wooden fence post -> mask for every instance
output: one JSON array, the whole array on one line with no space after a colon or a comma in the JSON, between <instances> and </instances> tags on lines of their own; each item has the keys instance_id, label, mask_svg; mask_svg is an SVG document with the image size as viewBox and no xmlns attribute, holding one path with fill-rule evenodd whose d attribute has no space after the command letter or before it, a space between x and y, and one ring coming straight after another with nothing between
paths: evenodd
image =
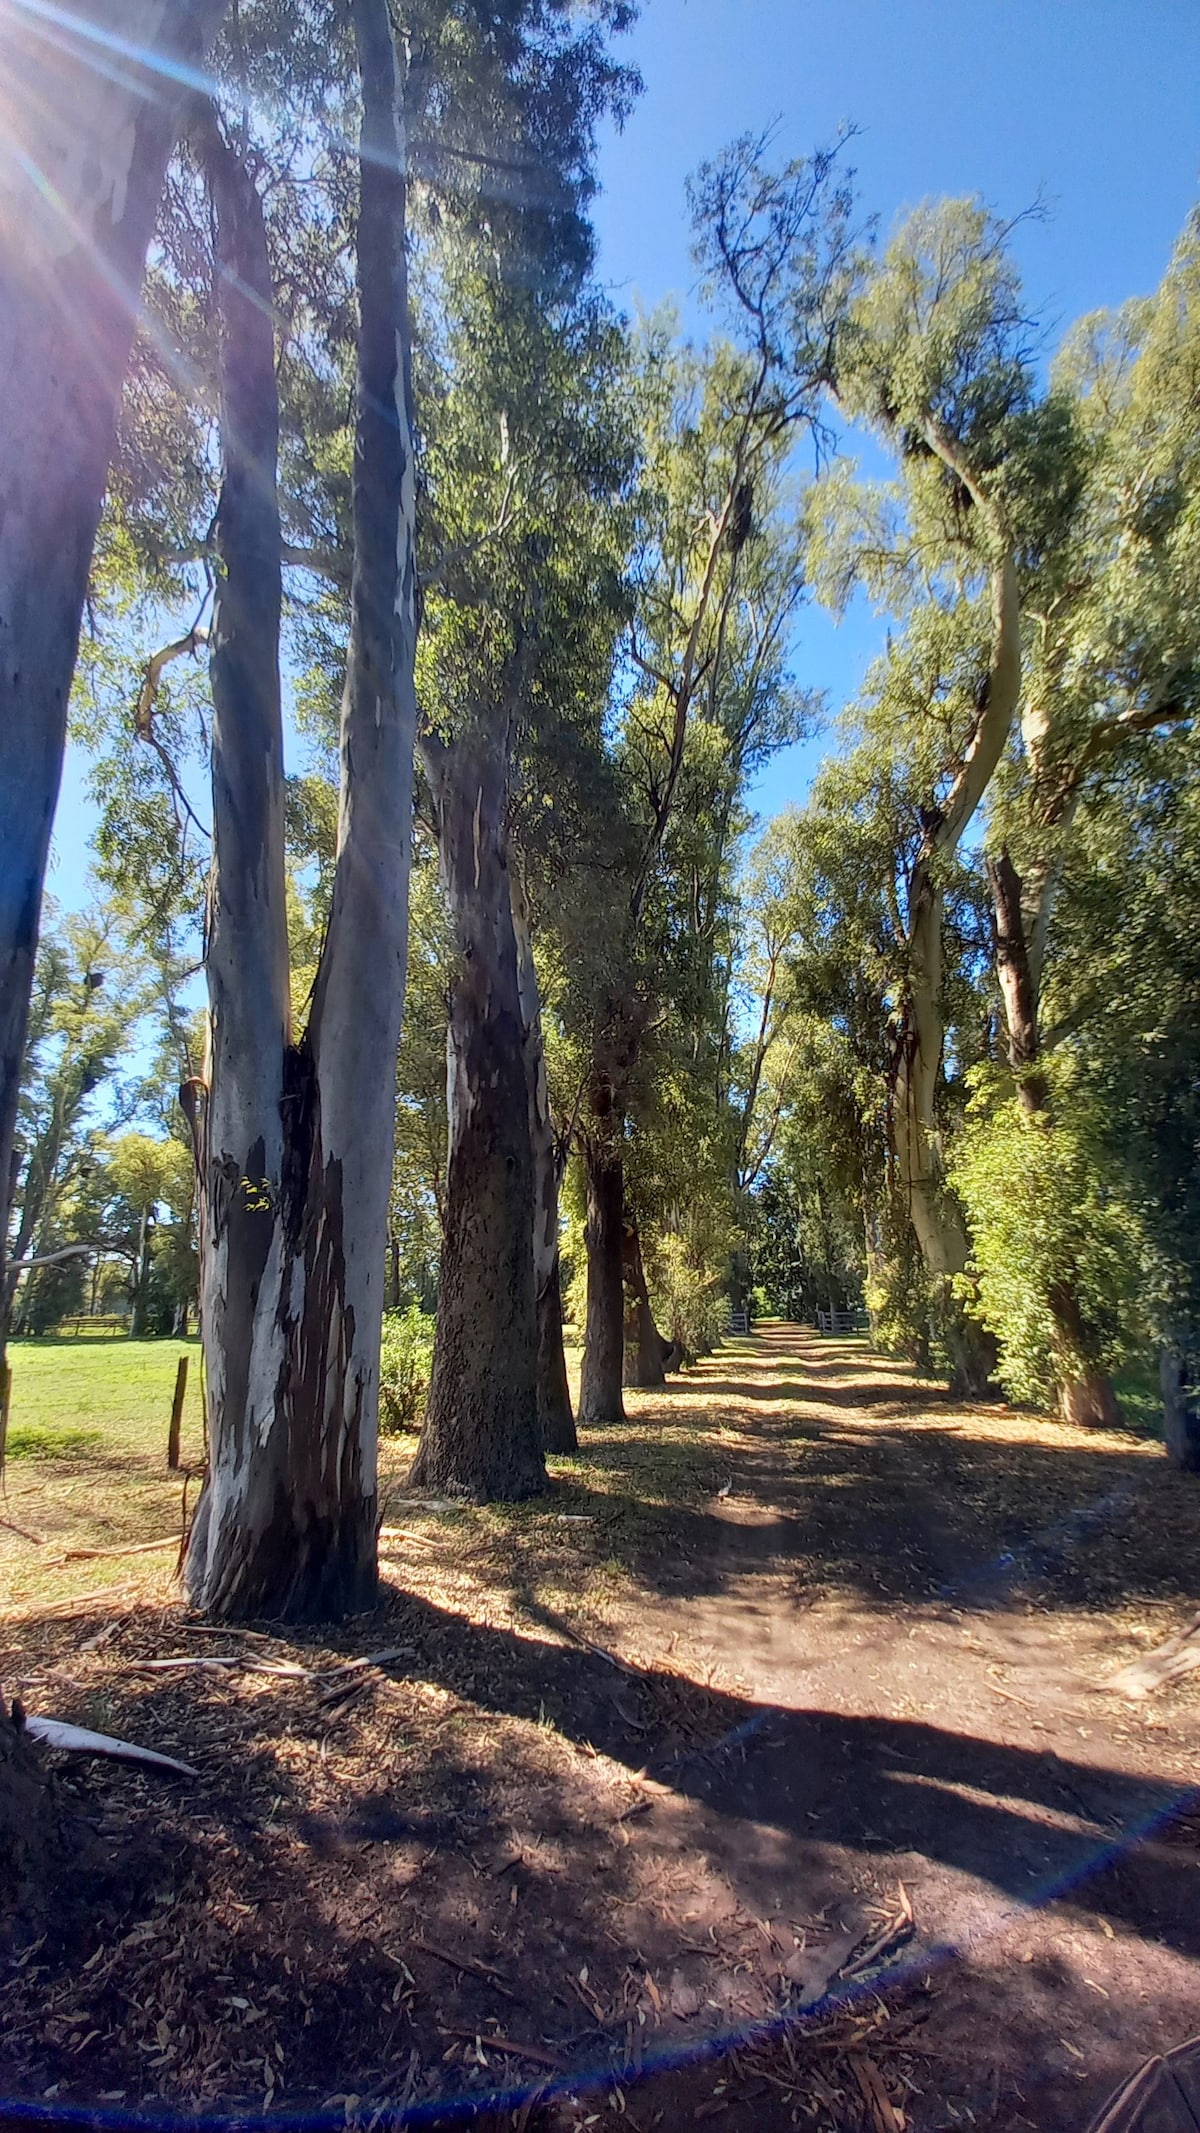
<instances>
[{"instance_id":1,"label":"wooden fence post","mask_svg":"<svg viewBox=\"0 0 1200 2133\"><path fill-rule=\"evenodd\" d=\"M179 1455L181 1428L188 1373L188 1357L184 1355L179 1358L170 1420L167 1456L168 1470L175 1471L179 1469L180 1462Z\"/></svg>"},{"instance_id":2,"label":"wooden fence post","mask_svg":"<svg viewBox=\"0 0 1200 2133\"><path fill-rule=\"evenodd\" d=\"M12 1381L12 1366L5 1360L0 1366L0 1476L4 1474Z\"/></svg>"}]
</instances>

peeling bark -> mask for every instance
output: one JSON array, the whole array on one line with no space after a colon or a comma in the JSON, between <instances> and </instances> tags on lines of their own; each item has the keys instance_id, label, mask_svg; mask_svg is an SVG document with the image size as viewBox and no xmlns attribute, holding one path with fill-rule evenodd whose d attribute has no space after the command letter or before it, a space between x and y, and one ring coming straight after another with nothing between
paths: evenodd
<instances>
[{"instance_id":1,"label":"peeling bark","mask_svg":"<svg viewBox=\"0 0 1200 2133\"><path fill-rule=\"evenodd\" d=\"M0 453L0 1013L0 1292L11 1202L13 1144L47 856L65 745L67 710L91 557L111 455L121 389L137 310L145 254L191 68L198 67L224 12L219 0L84 0L76 13L48 27L36 11L7 7L0 16L0 79L4 84L6 142L0 161L0 372L5 382L5 414ZM123 55L118 69L101 56L111 38Z\"/></svg>"},{"instance_id":2,"label":"peeling bark","mask_svg":"<svg viewBox=\"0 0 1200 2133\"><path fill-rule=\"evenodd\" d=\"M190 1539L185 1576L192 1599L219 1616L334 1617L370 1604L376 1589L376 1449L379 1349L390 1177L379 1150L392 1147L395 1072L404 984L415 689L415 489L404 251L405 181L394 52L385 0L354 0L364 106L358 229L359 371L352 502L354 534L350 641L343 703L340 820L331 911L305 1036L293 1044L289 1024L278 660L280 548L274 462L278 426L269 263L261 207L251 181L211 126L204 136L221 260L223 481L216 540L224 570L211 641L214 704L209 1095L199 1126L202 1162L201 1248L210 1468Z\"/></svg>"},{"instance_id":3,"label":"peeling bark","mask_svg":"<svg viewBox=\"0 0 1200 2133\"><path fill-rule=\"evenodd\" d=\"M537 1316L534 1277L534 1178L522 1013L506 849L507 746L504 738L482 731L448 745L431 740L422 744L434 794L442 880L456 929L459 960L452 987L447 1041L449 1147L437 1323L429 1400L413 1477L420 1485L477 1501L520 1500L547 1487L537 1395Z\"/></svg>"}]
</instances>

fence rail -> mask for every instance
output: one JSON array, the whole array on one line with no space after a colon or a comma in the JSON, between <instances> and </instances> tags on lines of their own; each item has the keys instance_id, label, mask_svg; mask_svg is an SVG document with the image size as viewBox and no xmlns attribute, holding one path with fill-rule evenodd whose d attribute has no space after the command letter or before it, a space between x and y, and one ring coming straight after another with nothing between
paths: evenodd
<instances>
[{"instance_id":1,"label":"fence rail","mask_svg":"<svg viewBox=\"0 0 1200 2133\"><path fill-rule=\"evenodd\" d=\"M869 1330L869 1319L866 1310L859 1307L853 1309L826 1311L818 1310L816 1320L818 1333L825 1335L845 1335Z\"/></svg>"}]
</instances>

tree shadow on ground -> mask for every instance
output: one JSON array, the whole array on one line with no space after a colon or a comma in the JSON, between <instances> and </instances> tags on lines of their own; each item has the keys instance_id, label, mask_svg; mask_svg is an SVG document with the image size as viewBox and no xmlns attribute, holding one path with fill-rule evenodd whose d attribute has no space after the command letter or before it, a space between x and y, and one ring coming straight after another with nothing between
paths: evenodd
<instances>
[{"instance_id":1,"label":"tree shadow on ground","mask_svg":"<svg viewBox=\"0 0 1200 2133\"><path fill-rule=\"evenodd\" d=\"M905 1875L917 1910L918 1942L888 1989L890 2000L956 1971L948 1919L963 1876L993 1893L992 1931L1053 1901L1195 1961L1200 1955L1200 1856L1156 1842L1156 1829L1181 1803L1170 1781L1033 1752L925 1723L769 1706L655 1667L618 1670L600 1655L541 1635L479 1622L409 1593L387 1591L378 1609L340 1640L346 1651L407 1646L393 1681L373 1674L349 1713L331 1717L319 1680L139 1677L120 1640L106 1650L116 1729L197 1761L195 1788L163 1794L132 1773L95 1768L77 1781L88 1808L112 1825L132 1801L152 1823L162 1871L144 1878L135 1912L88 1923L101 1957L87 1972L85 1946L37 1981L40 2004L70 2008L35 2062L41 2086L90 2080L92 2095L128 2083L131 2062L153 2095L186 2097L188 2065L219 2044L224 2094L253 2095L280 2049L292 2094L396 2093L415 2049L431 2087L478 2096L508 2064L500 2053L480 2067L470 2044L492 2017L570 2070L572 2080L637 2058L640 2013L667 2042L740 2029L788 2003L783 1950L757 1921L828 1922ZM1109 2019L1069 1966L1040 1962L1004 1979L1005 2022L1039 2024L1048 1994L1060 2035ZM976 2103L994 2054L991 2030L953 2079ZM276 1631L273 1652L326 1666L338 1648ZM141 1635L179 1643L184 1618L158 1615ZM777 2123L761 2104L733 2127Z\"/></svg>"},{"instance_id":2,"label":"tree shadow on ground","mask_svg":"<svg viewBox=\"0 0 1200 2133\"><path fill-rule=\"evenodd\" d=\"M1200 1559L1200 1488L1134 1450L1059 1448L971 1434L969 1426L906 1428L889 1416L861 1429L786 1420L746 1440L705 1447L709 1502L655 1503L639 1493L639 1462L627 1439L612 1444L601 1431L587 1435L586 1458L613 1486L598 1490L571 1486L571 1510L595 1521L595 1547L631 1569L646 1589L685 1598L718 1593L751 1572L774 1566L811 1589L849 1591L871 1605L940 1603L991 1612L1033 1592L1043 1608L1107 1608L1136 1599L1172 1599L1188 1594L1187 1569ZM695 1488L696 1450L683 1438L677 1447L679 1471ZM739 1523L738 1504L762 1506L767 1516Z\"/></svg>"}]
</instances>

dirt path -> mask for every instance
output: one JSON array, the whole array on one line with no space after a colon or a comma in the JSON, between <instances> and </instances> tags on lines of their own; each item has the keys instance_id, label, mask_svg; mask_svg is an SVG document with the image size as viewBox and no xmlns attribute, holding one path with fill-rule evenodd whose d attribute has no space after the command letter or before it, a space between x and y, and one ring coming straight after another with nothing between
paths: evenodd
<instances>
[{"instance_id":1,"label":"dirt path","mask_svg":"<svg viewBox=\"0 0 1200 2133\"><path fill-rule=\"evenodd\" d=\"M24 1622L0 1652L3 1679L40 1707L189 1755L202 1775L185 1796L99 1765L71 1781L109 1853L85 1921L0 1985L0 2064L8 2085L38 2097L356 2108L414 2098L429 2125L439 2097L511 2093L477 2123L549 2133L624 2117L636 2130L708 2122L735 2133L799 2126L927 2133L957 2125L1079 2133L1108 2089L1142 2058L1200 2029L1200 1677L1135 1706L1103 1683L1200 1605L1200 1491L1132 1437L1075 1434L1001 1409L954 1406L863 1347L771 1326L654 1395L630 1395L630 1428L596 1436L546 1504L491 1515L393 1498L395 1587L377 1612L331 1646L310 1637L202 1638L163 1586L123 1613ZM139 1672L149 1656L250 1656L290 1671ZM399 1652L339 1707L327 1668L380 1647Z\"/></svg>"},{"instance_id":2,"label":"dirt path","mask_svg":"<svg viewBox=\"0 0 1200 2133\"><path fill-rule=\"evenodd\" d=\"M792 1328L768 1328L733 1365L724 1357L697 1374L696 1395L728 1409L728 1472L711 1507L710 1546L673 1566L679 1587L657 1619L675 1663L712 1669L777 1717L763 1719L730 1770L708 1781L709 1853L737 1881L773 1830L788 1837L759 1886L793 1915L902 1881L912 1901L919 1937L892 1975L929 1976L936 2001L924 2034L938 2042L933 2110L911 2105L913 2125L954 2123L955 2109L982 2124L1077 2128L1110 2084L1144 2055L1200 2030L1200 1858L1162 1823L1200 1784L1200 1698L1193 1687L1139 1708L1100 1687L1122 1660L1169 1631L1200 1597L1200 1492L1133 1439L1075 1434L1001 1410L955 1408L854 1342L835 1343Z\"/></svg>"}]
</instances>

